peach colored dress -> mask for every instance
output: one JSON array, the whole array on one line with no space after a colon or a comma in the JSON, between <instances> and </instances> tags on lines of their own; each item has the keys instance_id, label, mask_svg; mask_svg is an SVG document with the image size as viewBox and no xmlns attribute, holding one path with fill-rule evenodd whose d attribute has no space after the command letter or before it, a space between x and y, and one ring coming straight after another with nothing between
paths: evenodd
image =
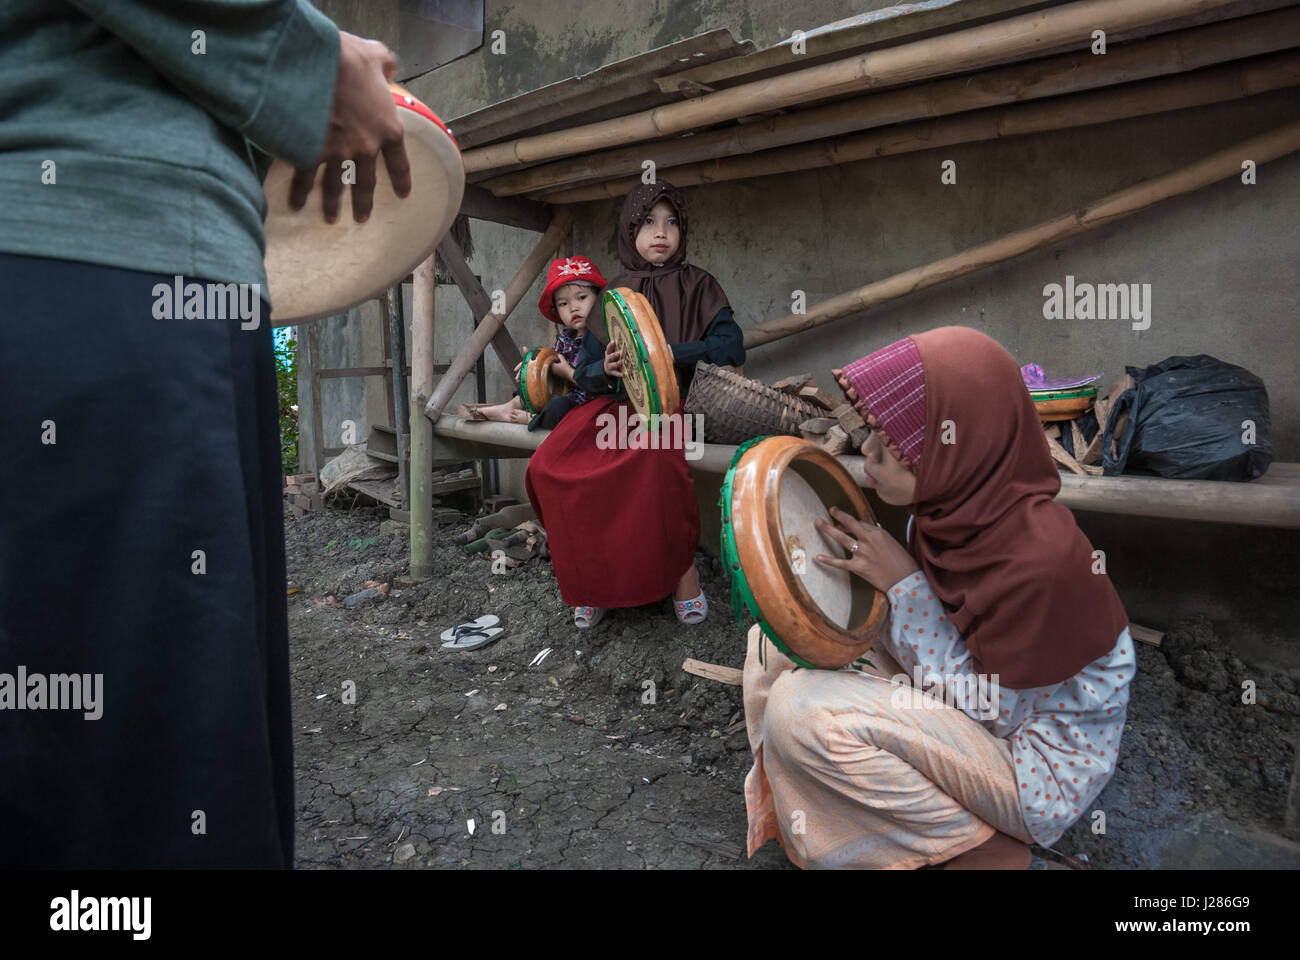
<instances>
[{"instance_id":1,"label":"peach colored dress","mask_svg":"<svg viewBox=\"0 0 1300 960\"><path fill-rule=\"evenodd\" d=\"M919 570L891 588L889 628L860 664L837 671L801 669L752 629L744 673L745 711L754 764L745 781L750 854L775 837L798 866L909 869L948 860L987 841L996 829L1029 843L1051 844L1085 812L1114 773L1135 663L1132 639L1126 627L1110 652L1059 685L1021 690L999 687L993 678L977 678L969 650Z\"/></svg>"}]
</instances>

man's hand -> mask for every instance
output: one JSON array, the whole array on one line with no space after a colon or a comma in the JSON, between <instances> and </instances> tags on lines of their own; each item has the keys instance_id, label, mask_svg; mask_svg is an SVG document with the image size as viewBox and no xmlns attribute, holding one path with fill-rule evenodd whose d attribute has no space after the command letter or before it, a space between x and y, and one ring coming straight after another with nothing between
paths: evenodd
<instances>
[{"instance_id":1,"label":"man's hand","mask_svg":"<svg viewBox=\"0 0 1300 960\"><path fill-rule=\"evenodd\" d=\"M819 519L816 525L824 537L843 546L850 553L846 560L819 554L816 559L824 565L846 570L866 580L882 592L887 592L893 585L920 569L905 547L879 526L863 522L839 509L832 507L830 512L835 523L831 524ZM856 542L858 549L852 549Z\"/></svg>"},{"instance_id":2,"label":"man's hand","mask_svg":"<svg viewBox=\"0 0 1300 960\"><path fill-rule=\"evenodd\" d=\"M396 195L405 198L411 190L410 167L403 143L403 127L386 80L397 71L396 56L382 43L340 31L340 51L334 99L324 151L314 166L297 170L291 182L289 205L293 211L303 207L314 184L320 163L327 165L322 183L322 205L326 221L332 223L338 220L343 184L343 163L351 159L355 164L355 183L351 188L353 217L358 223L367 220L372 210L376 176L376 157L381 151Z\"/></svg>"},{"instance_id":3,"label":"man's hand","mask_svg":"<svg viewBox=\"0 0 1300 960\"><path fill-rule=\"evenodd\" d=\"M621 354L614 340L611 339L607 345L604 358L604 372L611 377L623 378L625 374Z\"/></svg>"}]
</instances>

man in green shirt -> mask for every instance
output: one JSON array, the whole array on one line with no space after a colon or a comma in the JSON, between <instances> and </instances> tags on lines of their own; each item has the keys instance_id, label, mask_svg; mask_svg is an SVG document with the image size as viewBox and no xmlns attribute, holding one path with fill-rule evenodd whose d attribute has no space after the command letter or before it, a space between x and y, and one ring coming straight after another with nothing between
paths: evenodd
<instances>
[{"instance_id":1,"label":"man in green shirt","mask_svg":"<svg viewBox=\"0 0 1300 960\"><path fill-rule=\"evenodd\" d=\"M11 447L0 473L8 498L0 549L0 866L80 867L292 866L294 805L277 400L270 322L157 310L157 288L175 281L240 285L259 299L266 318L262 176L269 156L281 156L300 169L291 200L301 207L320 163L327 165L319 216L336 217L342 202L341 164L356 162L351 215L368 216L380 155L400 196L410 189L401 125L386 84L396 65L387 47L343 32L304 0L6 0L0 11L0 419Z\"/></svg>"}]
</instances>

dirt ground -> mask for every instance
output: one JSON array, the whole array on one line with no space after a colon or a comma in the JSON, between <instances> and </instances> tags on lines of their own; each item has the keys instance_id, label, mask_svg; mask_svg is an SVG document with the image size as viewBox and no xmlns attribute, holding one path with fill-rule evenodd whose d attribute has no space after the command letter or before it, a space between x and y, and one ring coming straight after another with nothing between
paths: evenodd
<instances>
[{"instance_id":1,"label":"dirt ground","mask_svg":"<svg viewBox=\"0 0 1300 960\"><path fill-rule=\"evenodd\" d=\"M325 598L345 599L369 580L390 582L408 572L405 536L379 534L386 509L324 510L286 521L298 816L297 859L299 868L792 868L774 841L746 860L743 781L750 764L740 689L683 673L686 657L737 667L744 662L744 631L730 612L728 587L715 562L697 555L711 612L702 626L678 625L668 602L612 612L591 632L575 630L546 560L497 574L483 556L467 556L447 539L470 522L444 525L435 547L435 579L350 608L333 607ZM1296 674L1248 665L1231 653L1203 618L1175 625L1159 649L1138 643L1139 663L1119 770L1096 804L1053 848L1091 867L1300 866L1300 847L1277 838L1289 782L1300 697ZM498 615L508 630L497 643L477 651L440 650L440 631L488 612ZM1242 680L1254 680L1256 704L1242 704ZM1105 833L1097 833L1094 810L1105 813ZM548 646L552 652L534 667L531 661Z\"/></svg>"}]
</instances>

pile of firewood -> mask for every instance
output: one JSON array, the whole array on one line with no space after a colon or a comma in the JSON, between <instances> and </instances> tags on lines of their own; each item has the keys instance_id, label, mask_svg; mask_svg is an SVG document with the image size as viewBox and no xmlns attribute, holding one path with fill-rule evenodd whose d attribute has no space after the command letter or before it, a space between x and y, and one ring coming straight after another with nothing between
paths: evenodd
<instances>
[{"instance_id":1,"label":"pile of firewood","mask_svg":"<svg viewBox=\"0 0 1300 960\"><path fill-rule=\"evenodd\" d=\"M1077 420L1047 422L1043 424L1049 448L1053 458L1057 463L1076 474L1098 476L1103 474L1103 455L1102 442L1107 420L1115 403L1122 393L1135 386L1135 381L1126 373L1113 386L1106 396L1095 401L1093 409L1099 428L1090 442L1086 442ZM1118 415L1115 428L1112 433L1112 457L1115 452L1114 446L1122 434L1128 415L1128 409ZM1060 443L1062 431L1069 431L1073 448L1077 455L1073 455Z\"/></svg>"},{"instance_id":2,"label":"pile of firewood","mask_svg":"<svg viewBox=\"0 0 1300 960\"><path fill-rule=\"evenodd\" d=\"M869 433L865 422L852 405L842 397L835 397L821 389L811 374L800 374L771 384L778 391L800 397L824 410L826 415L806 420L799 425L800 435L805 439L820 445L822 449L833 455L858 451Z\"/></svg>"}]
</instances>

